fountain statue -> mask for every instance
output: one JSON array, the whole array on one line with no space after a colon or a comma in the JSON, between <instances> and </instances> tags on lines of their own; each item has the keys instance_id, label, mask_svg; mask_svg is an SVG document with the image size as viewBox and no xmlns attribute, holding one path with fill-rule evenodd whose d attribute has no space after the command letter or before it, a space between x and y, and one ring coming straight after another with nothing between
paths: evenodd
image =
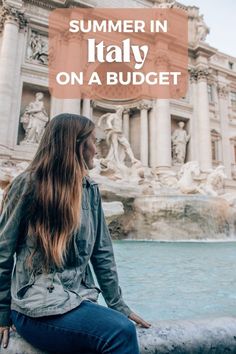
<instances>
[{"instance_id":1,"label":"fountain statue","mask_svg":"<svg viewBox=\"0 0 236 354\"><path fill-rule=\"evenodd\" d=\"M224 166L220 166L203 173L197 161L190 161L181 165L178 172L173 170L160 175L154 168L144 167L140 161L135 157L128 140L124 135L122 129L122 116L123 108L118 106L114 112L102 115L98 121L98 125L104 129L108 151L107 156L94 159L95 165L89 175L99 183L103 199L105 213L112 235L118 238L131 237L135 239L176 240L229 238L235 234L236 196L229 195L223 190L226 177ZM0 166L0 182L1 194L3 193L2 189L18 174L26 168L27 163L21 162L1 161ZM126 157L130 160L128 165Z\"/></svg>"},{"instance_id":2,"label":"fountain statue","mask_svg":"<svg viewBox=\"0 0 236 354\"><path fill-rule=\"evenodd\" d=\"M195 183L194 178L195 177L200 176L200 170L199 165L197 161L190 161L182 166L179 172L179 179L177 183L177 186L182 194L190 194L201 193L201 191L197 184Z\"/></svg>"},{"instance_id":3,"label":"fountain statue","mask_svg":"<svg viewBox=\"0 0 236 354\"><path fill-rule=\"evenodd\" d=\"M187 143L188 143L190 139L190 135L184 130L185 123L183 122L179 122L178 125L179 128L175 129L175 130L172 135L171 139L172 143L173 159L174 164L183 164L185 161L186 155L186 151Z\"/></svg>"},{"instance_id":4,"label":"fountain statue","mask_svg":"<svg viewBox=\"0 0 236 354\"><path fill-rule=\"evenodd\" d=\"M219 165L216 169L209 172L208 177L207 175L206 181L202 186L203 191L207 194L213 196L217 197L219 193L219 191L223 190L225 182L225 180L227 177L225 172L225 168L223 165Z\"/></svg>"},{"instance_id":5,"label":"fountain statue","mask_svg":"<svg viewBox=\"0 0 236 354\"><path fill-rule=\"evenodd\" d=\"M25 170L28 166L28 163L24 161L20 162L14 162L7 160L1 160L0 163L0 205L7 187L12 180L19 174Z\"/></svg>"},{"instance_id":6,"label":"fountain statue","mask_svg":"<svg viewBox=\"0 0 236 354\"><path fill-rule=\"evenodd\" d=\"M135 158L132 150L130 144L124 134L122 128L122 115L124 110L124 106L117 106L115 113L107 113L101 116L98 121L98 127L103 127L106 138L106 142L109 148L108 153L106 157L100 159L100 170L101 174L106 175L114 179L133 179L140 180L140 179L144 172L141 162ZM128 168L125 163L126 156L130 159L131 163L131 167Z\"/></svg>"},{"instance_id":7,"label":"fountain statue","mask_svg":"<svg viewBox=\"0 0 236 354\"><path fill-rule=\"evenodd\" d=\"M224 182L226 177L223 165L203 173L197 161L190 161L181 165L178 173L173 170L159 176L154 169L139 165L135 159L128 140L123 136L122 127L122 108L118 107L115 113L107 113L100 118L99 124L101 128L101 121L106 119L105 129L109 151L106 157L96 161L96 167L91 172L91 176L96 179L101 186L103 195L106 200L113 201L118 198L124 203L124 214L120 216L110 224L110 229L115 232L119 226L121 239L126 235L132 235L137 239L144 238L164 240L219 238L230 237L234 231L234 221L236 210L224 196ZM183 129L184 125L180 123L180 131L174 133L172 138L175 142L178 158L182 157L182 163L187 142L190 138ZM126 166L124 156L129 155L131 162L131 166ZM104 173L104 164L111 167L109 173ZM137 165L140 169L137 179ZM116 120L116 127L111 123Z\"/></svg>"},{"instance_id":8,"label":"fountain statue","mask_svg":"<svg viewBox=\"0 0 236 354\"><path fill-rule=\"evenodd\" d=\"M124 164L125 153L130 157L132 163L134 163L138 160L135 158L128 141L124 135L122 129L122 114L124 109L122 106L118 106L115 113L108 113L101 116L98 122L98 126L101 126L102 121L105 119L106 121L106 126L104 130L106 134L106 142L110 145L110 149L108 154L105 160L112 161L117 165Z\"/></svg>"},{"instance_id":9,"label":"fountain statue","mask_svg":"<svg viewBox=\"0 0 236 354\"><path fill-rule=\"evenodd\" d=\"M210 32L210 30L208 26L206 24L204 20L204 16L202 15L201 14L198 18L197 23L196 39L196 43L198 43L200 41L205 41L207 36Z\"/></svg>"},{"instance_id":10,"label":"fountain statue","mask_svg":"<svg viewBox=\"0 0 236 354\"><path fill-rule=\"evenodd\" d=\"M20 122L23 123L23 127L25 131L25 137L23 141L25 143L39 143L42 136L44 132L47 121L48 122L49 118L45 109L43 100L44 94L41 92L37 92L35 96L35 101L31 102L26 108L23 114L20 119Z\"/></svg>"}]
</instances>

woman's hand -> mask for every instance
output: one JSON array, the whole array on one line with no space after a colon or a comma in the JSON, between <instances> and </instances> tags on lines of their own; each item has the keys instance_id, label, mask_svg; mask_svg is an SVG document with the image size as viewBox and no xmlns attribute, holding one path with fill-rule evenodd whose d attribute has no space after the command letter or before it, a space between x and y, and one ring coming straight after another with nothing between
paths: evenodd
<instances>
[{"instance_id":1,"label":"woman's hand","mask_svg":"<svg viewBox=\"0 0 236 354\"><path fill-rule=\"evenodd\" d=\"M9 335L10 327L8 326L3 326L5 327L0 327L0 345L2 344L5 349L8 345L9 339ZM14 331L16 331L16 329L14 325L12 325L11 328Z\"/></svg>"},{"instance_id":2,"label":"woman's hand","mask_svg":"<svg viewBox=\"0 0 236 354\"><path fill-rule=\"evenodd\" d=\"M132 320L138 324L139 325L141 325L141 327L148 328L152 325L151 324L147 322L140 317L136 314L133 311L129 316L128 318Z\"/></svg>"}]
</instances>

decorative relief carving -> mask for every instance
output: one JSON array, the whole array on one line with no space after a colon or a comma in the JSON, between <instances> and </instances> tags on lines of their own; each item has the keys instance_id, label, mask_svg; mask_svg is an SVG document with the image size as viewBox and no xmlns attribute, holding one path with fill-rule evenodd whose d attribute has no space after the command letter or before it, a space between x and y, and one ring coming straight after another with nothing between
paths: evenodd
<instances>
[{"instance_id":1,"label":"decorative relief carving","mask_svg":"<svg viewBox=\"0 0 236 354\"><path fill-rule=\"evenodd\" d=\"M48 37L44 36L35 30L32 30L30 34L30 35L27 46L27 52L26 56L28 61L44 65L48 65Z\"/></svg>"},{"instance_id":2,"label":"decorative relief carving","mask_svg":"<svg viewBox=\"0 0 236 354\"><path fill-rule=\"evenodd\" d=\"M229 93L229 89L226 85L222 85L218 84L217 89L218 94L220 98L227 98Z\"/></svg>"}]
</instances>

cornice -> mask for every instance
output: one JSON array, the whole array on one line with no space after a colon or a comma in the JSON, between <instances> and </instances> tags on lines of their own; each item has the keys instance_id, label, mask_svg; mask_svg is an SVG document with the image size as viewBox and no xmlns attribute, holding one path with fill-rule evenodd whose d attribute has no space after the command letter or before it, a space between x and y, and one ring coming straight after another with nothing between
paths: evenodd
<instances>
[{"instance_id":1,"label":"cornice","mask_svg":"<svg viewBox=\"0 0 236 354\"><path fill-rule=\"evenodd\" d=\"M215 54L216 54L217 50L217 49L212 47L207 44L203 43L199 43L201 44L195 47L190 46L188 50L189 52L189 56L193 58L196 58L200 56L206 57L208 59Z\"/></svg>"},{"instance_id":2,"label":"cornice","mask_svg":"<svg viewBox=\"0 0 236 354\"><path fill-rule=\"evenodd\" d=\"M24 3L28 3L36 6L50 10L52 10L58 8L62 8L81 7L93 7L96 5L96 1L94 0L24 0Z\"/></svg>"},{"instance_id":3,"label":"cornice","mask_svg":"<svg viewBox=\"0 0 236 354\"><path fill-rule=\"evenodd\" d=\"M53 5L52 1L48 0L50 1L38 0L24 0L24 3L28 3L39 7L45 8L51 10L56 8L57 7L62 7L60 6L55 6L55 4Z\"/></svg>"}]
</instances>

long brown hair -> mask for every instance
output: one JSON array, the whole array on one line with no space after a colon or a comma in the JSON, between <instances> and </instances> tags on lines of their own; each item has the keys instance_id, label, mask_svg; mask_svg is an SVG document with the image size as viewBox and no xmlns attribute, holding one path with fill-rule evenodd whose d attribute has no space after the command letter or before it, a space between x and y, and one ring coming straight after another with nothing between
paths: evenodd
<instances>
[{"instance_id":1,"label":"long brown hair","mask_svg":"<svg viewBox=\"0 0 236 354\"><path fill-rule=\"evenodd\" d=\"M83 157L83 151L86 146L86 140L95 128L94 123L89 119L81 115L63 113L51 119L46 128L41 140L35 156L27 169L33 177L33 182L29 191L30 197L28 216L28 236L34 240L35 245L35 249L28 259L28 265L32 265L33 257L36 251L40 253L42 261L42 270L48 272L51 266L62 267L67 256L69 247L73 232L79 227L82 192L82 182L83 178L87 173L87 167Z\"/></svg>"}]
</instances>

